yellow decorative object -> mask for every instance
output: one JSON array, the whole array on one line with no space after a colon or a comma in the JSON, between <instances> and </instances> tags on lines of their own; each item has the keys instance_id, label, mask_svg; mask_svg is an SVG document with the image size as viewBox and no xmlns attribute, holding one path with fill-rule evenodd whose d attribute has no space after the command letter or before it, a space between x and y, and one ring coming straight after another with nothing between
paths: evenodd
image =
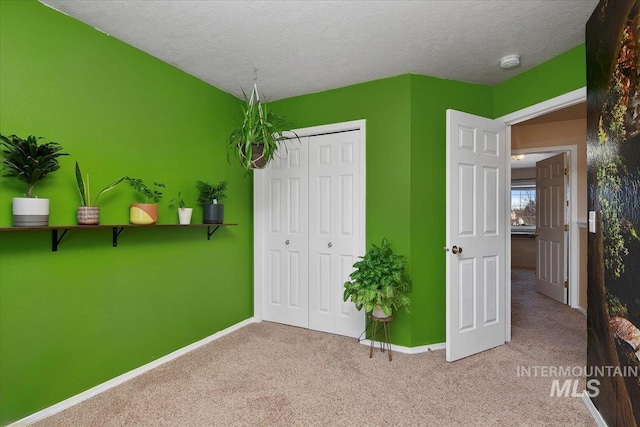
<instances>
[{"instance_id":1,"label":"yellow decorative object","mask_svg":"<svg viewBox=\"0 0 640 427\"><path fill-rule=\"evenodd\" d=\"M152 225L156 223L158 219L157 210L157 204L150 204L134 203L130 205L130 224L147 225Z\"/></svg>"}]
</instances>

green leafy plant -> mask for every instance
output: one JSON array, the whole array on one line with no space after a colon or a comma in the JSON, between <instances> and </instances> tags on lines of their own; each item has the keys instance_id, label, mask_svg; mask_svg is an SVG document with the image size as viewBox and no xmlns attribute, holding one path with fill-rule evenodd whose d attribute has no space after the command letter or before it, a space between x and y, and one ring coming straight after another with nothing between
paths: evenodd
<instances>
[{"instance_id":1,"label":"green leafy plant","mask_svg":"<svg viewBox=\"0 0 640 427\"><path fill-rule=\"evenodd\" d=\"M226 198L226 192L228 184L228 181L220 181L217 185L213 185L203 181L197 181L196 185L199 191L198 203L205 205L210 204L215 200L219 201Z\"/></svg>"},{"instance_id":2,"label":"green leafy plant","mask_svg":"<svg viewBox=\"0 0 640 427\"><path fill-rule=\"evenodd\" d=\"M404 256L393 254L389 241L384 237L381 246L373 245L360 260L353 265L356 269L350 276L351 280L344 283L344 302L350 298L359 311L364 307L366 313L370 312L378 305L387 315L391 315L392 311L403 307L408 313L410 300L407 294L411 287L411 281L406 271L406 260Z\"/></svg>"},{"instance_id":3,"label":"green leafy plant","mask_svg":"<svg viewBox=\"0 0 640 427\"><path fill-rule=\"evenodd\" d=\"M75 171L76 179L80 196L80 200L81 206L85 207L92 206L96 206L98 198L103 194L113 189L118 185L125 180L125 177L121 177L115 181L109 184L99 192L91 204L89 204L91 200L90 193L90 188L89 186L90 182L88 173L86 176L86 184L83 178L79 165L77 161L75 164Z\"/></svg>"},{"instance_id":4,"label":"green leafy plant","mask_svg":"<svg viewBox=\"0 0 640 427\"><path fill-rule=\"evenodd\" d=\"M137 191L145 198L145 203L149 203L149 201L156 203L160 202L163 197L163 193L159 189L161 188L165 188L165 184L153 181L153 185L158 188L156 189L152 189L147 186L141 179L126 177L123 178Z\"/></svg>"},{"instance_id":5,"label":"green leafy plant","mask_svg":"<svg viewBox=\"0 0 640 427\"><path fill-rule=\"evenodd\" d=\"M257 95L257 86L254 86L254 92L248 101L245 94L245 103L242 107L243 115L242 126L232 131L228 138L227 153L228 160L232 155L239 160L243 168L247 170L263 167L273 158L281 141L288 138L284 134L290 131L292 125L283 116L273 113L266 103L262 103ZM262 154L255 153L262 147Z\"/></svg>"},{"instance_id":6,"label":"green leafy plant","mask_svg":"<svg viewBox=\"0 0 640 427\"><path fill-rule=\"evenodd\" d=\"M15 135L7 137L0 134L0 143L3 147L2 151L3 155L2 164L5 177L14 177L28 184L26 197L32 198L34 185L39 181L43 179L49 174L60 168L58 157L69 155L66 153L62 153L62 146L56 142L49 142L42 144L38 144L38 140L43 138L30 135L25 140Z\"/></svg>"},{"instance_id":7,"label":"green leafy plant","mask_svg":"<svg viewBox=\"0 0 640 427\"><path fill-rule=\"evenodd\" d=\"M187 207L186 203L182 197L181 194L183 192L179 191L178 194L177 198L170 200L169 204L172 206L177 202L180 209L183 209Z\"/></svg>"}]
</instances>

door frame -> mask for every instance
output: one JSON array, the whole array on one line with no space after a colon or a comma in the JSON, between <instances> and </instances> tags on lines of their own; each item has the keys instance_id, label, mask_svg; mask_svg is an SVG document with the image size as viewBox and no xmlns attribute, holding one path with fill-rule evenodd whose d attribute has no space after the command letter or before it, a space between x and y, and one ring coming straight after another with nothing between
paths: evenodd
<instances>
[{"instance_id":1,"label":"door frame","mask_svg":"<svg viewBox=\"0 0 640 427\"><path fill-rule=\"evenodd\" d=\"M497 118L506 124L507 174L506 179L508 187L504 190L510 193L511 171L510 163L511 149L511 126L547 113L574 105L585 101L587 97L587 91L586 86L572 91ZM511 342L511 279L510 275L511 267L511 242L509 237L507 241L505 267L506 268L505 299L507 320L506 325L506 341ZM579 258L576 251L578 247L576 238L575 249L570 257L570 272L575 272L576 294L579 287ZM575 233L578 234L577 211L577 204L576 209L572 209L570 229L574 229ZM505 221L504 236L510 236L510 223ZM570 298L571 308L577 308L577 298ZM573 171L577 172L577 155L573 155L572 161L576 160L576 167L570 166ZM573 179L571 185L576 185L575 193L577 196L577 180ZM571 246L574 240L570 238Z\"/></svg>"},{"instance_id":2,"label":"door frame","mask_svg":"<svg viewBox=\"0 0 640 427\"><path fill-rule=\"evenodd\" d=\"M254 322L261 322L263 318L262 300L265 283L261 274L264 270L265 262L263 255L264 244L264 232L266 228L266 213L260 208L263 206L266 182L262 171L256 169L253 174L253 213L254 219L253 223L254 229L254 288ZM358 247L359 254L364 254L366 246L366 119L296 129L286 135L292 137L306 137L357 130L361 131L359 144L361 164L360 171L360 197L358 201L361 213L358 223L361 238Z\"/></svg>"},{"instance_id":3,"label":"door frame","mask_svg":"<svg viewBox=\"0 0 640 427\"><path fill-rule=\"evenodd\" d=\"M552 153L557 154L569 152L569 205L568 207L570 224L569 229L568 244L566 250L569 256L567 258L569 288L567 297L569 306L573 308L579 309L579 285L580 281L579 274L579 241L578 211L577 204L577 197L578 193L577 186L577 144L561 146L535 147L525 149L513 150L511 154L544 153Z\"/></svg>"}]
</instances>

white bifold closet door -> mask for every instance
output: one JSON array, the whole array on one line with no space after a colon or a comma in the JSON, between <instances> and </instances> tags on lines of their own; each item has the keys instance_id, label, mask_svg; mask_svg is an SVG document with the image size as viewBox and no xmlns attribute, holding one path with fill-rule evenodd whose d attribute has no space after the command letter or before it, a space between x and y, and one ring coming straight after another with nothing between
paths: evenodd
<instances>
[{"instance_id":1,"label":"white bifold closet door","mask_svg":"<svg viewBox=\"0 0 640 427\"><path fill-rule=\"evenodd\" d=\"M263 200L263 210L266 214L263 258L264 262L263 318L267 320L302 327L308 327L308 145L307 138L302 138L302 142L288 141L264 171L266 195Z\"/></svg>"},{"instance_id":2,"label":"white bifold closet door","mask_svg":"<svg viewBox=\"0 0 640 427\"><path fill-rule=\"evenodd\" d=\"M265 228L263 310L263 319L353 337L359 336L364 330L364 314L356 310L354 304L343 301L343 286L360 254L359 249L362 238L359 223L362 217L361 194L361 168L360 131L344 132L305 137L288 141L265 171L264 187L268 193L264 195Z\"/></svg>"}]
</instances>

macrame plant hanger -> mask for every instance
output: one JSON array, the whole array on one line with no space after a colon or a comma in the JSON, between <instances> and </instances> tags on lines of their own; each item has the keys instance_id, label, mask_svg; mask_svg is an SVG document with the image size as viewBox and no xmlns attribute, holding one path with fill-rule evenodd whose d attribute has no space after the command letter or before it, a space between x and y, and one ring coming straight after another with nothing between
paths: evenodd
<instances>
[{"instance_id":1,"label":"macrame plant hanger","mask_svg":"<svg viewBox=\"0 0 640 427\"><path fill-rule=\"evenodd\" d=\"M249 101L249 105L252 106L255 101L258 105L258 111L260 123L264 121L264 116L262 108L260 101L259 93L257 83L257 68L254 67L253 89ZM252 154L250 161L253 168L261 168L258 166L264 158L264 153L262 152L257 156L253 155L253 149ZM245 117L245 125L247 120L247 117ZM264 129L263 125L261 128Z\"/></svg>"}]
</instances>

